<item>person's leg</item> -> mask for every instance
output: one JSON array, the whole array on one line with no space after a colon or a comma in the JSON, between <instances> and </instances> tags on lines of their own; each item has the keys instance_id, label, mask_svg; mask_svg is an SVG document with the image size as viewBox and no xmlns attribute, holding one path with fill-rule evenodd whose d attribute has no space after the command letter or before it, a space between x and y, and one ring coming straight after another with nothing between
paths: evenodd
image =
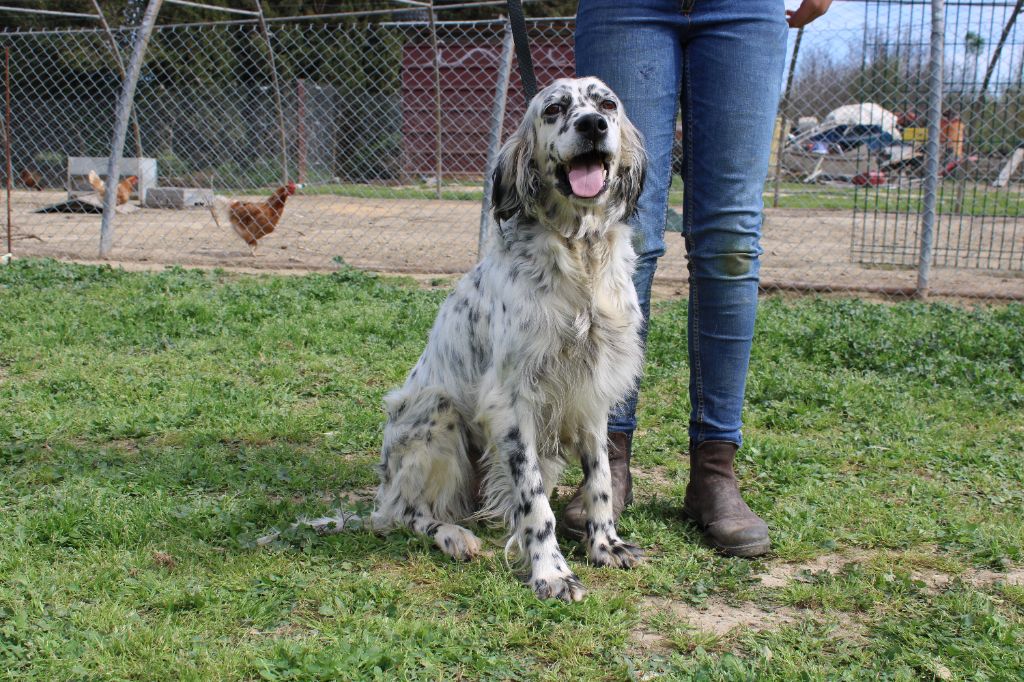
<instances>
[{"instance_id":1,"label":"person's leg","mask_svg":"<svg viewBox=\"0 0 1024 682\"><path fill-rule=\"evenodd\" d=\"M705 528L712 543L729 554L756 555L768 550L767 526L741 501L733 472L733 457L741 442L741 417L757 304L763 188L766 177L785 57L787 28L782 0L750 0L740 3L723 0L692 0L691 23L685 34L683 87L681 97L684 125L684 221L690 284L689 318L691 482L687 489L686 511Z\"/></svg>"},{"instance_id":2,"label":"person's leg","mask_svg":"<svg viewBox=\"0 0 1024 682\"><path fill-rule=\"evenodd\" d=\"M596 76L608 84L621 100L626 114L642 134L649 159L648 170L636 214L631 218L637 261L634 282L643 315L642 340L646 341L650 307L650 291L658 260L665 252L664 234L681 73L681 47L677 34L683 18L678 0L648 0L634 3L603 0L580 0L577 16L575 43L576 71L578 76ZM629 465L633 432L636 427L637 386L622 403L614 407L608 419L609 459L613 483L615 518L632 499ZM584 526L585 518L582 500L577 492L562 514L562 529L578 537Z\"/></svg>"}]
</instances>

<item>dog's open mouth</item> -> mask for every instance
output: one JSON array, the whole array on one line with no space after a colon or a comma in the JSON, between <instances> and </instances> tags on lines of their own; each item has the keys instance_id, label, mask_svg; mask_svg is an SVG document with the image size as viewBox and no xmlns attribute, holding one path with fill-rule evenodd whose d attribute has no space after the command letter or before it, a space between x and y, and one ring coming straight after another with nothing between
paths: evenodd
<instances>
[{"instance_id":1,"label":"dog's open mouth","mask_svg":"<svg viewBox=\"0 0 1024 682\"><path fill-rule=\"evenodd\" d=\"M607 155L596 151L591 151L572 158L569 163L558 167L557 172L560 188L566 195L570 194L582 198L593 198L599 195L607 188L609 168Z\"/></svg>"}]
</instances>

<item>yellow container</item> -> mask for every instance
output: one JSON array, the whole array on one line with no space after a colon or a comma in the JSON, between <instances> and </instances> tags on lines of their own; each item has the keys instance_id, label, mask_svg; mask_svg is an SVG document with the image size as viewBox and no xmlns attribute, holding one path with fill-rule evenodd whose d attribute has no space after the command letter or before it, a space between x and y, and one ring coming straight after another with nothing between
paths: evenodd
<instances>
[{"instance_id":1,"label":"yellow container","mask_svg":"<svg viewBox=\"0 0 1024 682\"><path fill-rule=\"evenodd\" d=\"M928 130L924 127L907 127L902 130L902 139L907 142L922 141L927 141L928 137Z\"/></svg>"}]
</instances>

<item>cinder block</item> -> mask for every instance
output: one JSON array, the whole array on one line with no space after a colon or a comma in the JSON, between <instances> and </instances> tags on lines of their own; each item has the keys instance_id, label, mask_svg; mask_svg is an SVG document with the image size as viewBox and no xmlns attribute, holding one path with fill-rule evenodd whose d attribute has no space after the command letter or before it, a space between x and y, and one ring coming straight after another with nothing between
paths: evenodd
<instances>
[{"instance_id":1,"label":"cinder block","mask_svg":"<svg viewBox=\"0 0 1024 682\"><path fill-rule=\"evenodd\" d=\"M147 208L159 208L182 209L210 206L213 202L213 193L210 189L196 188L164 187L155 187L148 190L143 206Z\"/></svg>"}]
</instances>

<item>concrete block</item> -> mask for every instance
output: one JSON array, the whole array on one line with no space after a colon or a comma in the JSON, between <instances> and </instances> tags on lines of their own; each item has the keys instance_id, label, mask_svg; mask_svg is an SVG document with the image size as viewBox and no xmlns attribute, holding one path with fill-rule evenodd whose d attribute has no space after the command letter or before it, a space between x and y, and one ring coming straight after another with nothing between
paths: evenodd
<instances>
[{"instance_id":1,"label":"concrete block","mask_svg":"<svg viewBox=\"0 0 1024 682\"><path fill-rule=\"evenodd\" d=\"M146 208L182 209L211 206L213 202L213 193L211 189L172 187L155 187L148 190L143 205Z\"/></svg>"}]
</instances>

